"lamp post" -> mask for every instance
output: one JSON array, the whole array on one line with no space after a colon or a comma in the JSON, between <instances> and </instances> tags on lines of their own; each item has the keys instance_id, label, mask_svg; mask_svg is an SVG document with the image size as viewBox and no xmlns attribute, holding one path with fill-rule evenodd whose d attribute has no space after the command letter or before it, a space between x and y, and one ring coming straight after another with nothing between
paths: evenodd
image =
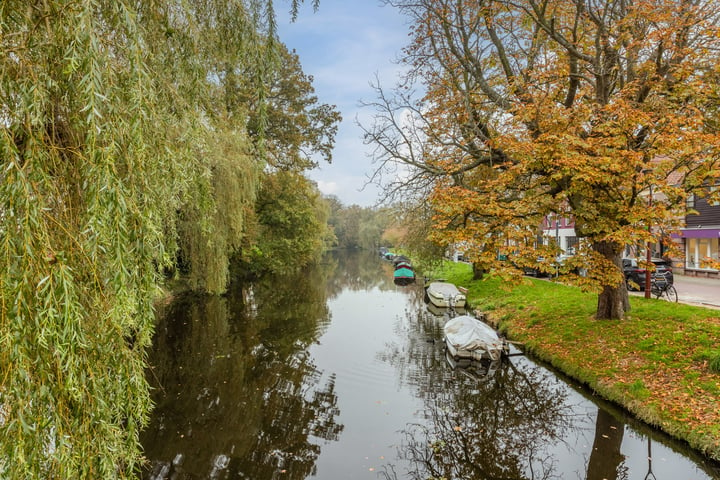
<instances>
[{"instance_id":1,"label":"lamp post","mask_svg":"<svg viewBox=\"0 0 720 480\"><path fill-rule=\"evenodd\" d=\"M644 297L649 299L651 296L651 273L650 269L651 261L651 242L652 241L648 240L646 250L646 263L647 261L645 276L645 286ZM652 182L649 186L649 197L648 202L649 210L651 210L653 199L652 186ZM652 234L652 223L648 221L648 231L651 236Z\"/></svg>"}]
</instances>

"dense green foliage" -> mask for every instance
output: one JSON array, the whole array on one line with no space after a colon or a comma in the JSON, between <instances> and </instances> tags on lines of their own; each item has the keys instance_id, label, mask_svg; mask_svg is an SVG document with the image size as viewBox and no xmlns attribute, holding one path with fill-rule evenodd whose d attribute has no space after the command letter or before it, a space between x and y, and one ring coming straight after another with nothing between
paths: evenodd
<instances>
[{"instance_id":1,"label":"dense green foliage","mask_svg":"<svg viewBox=\"0 0 720 480\"><path fill-rule=\"evenodd\" d=\"M318 166L318 160L308 155L312 153L318 155L321 160L331 162L334 139L341 117L333 105L319 104L312 85L312 78L303 73L297 54L279 45L279 53L276 71L270 73L264 110L258 109L261 98L257 97L257 89L245 87L242 91L244 103L252 109L248 124L249 133L254 138L263 138L267 162L275 169L300 171ZM263 133L262 137L257 135Z\"/></svg>"},{"instance_id":2,"label":"dense green foliage","mask_svg":"<svg viewBox=\"0 0 720 480\"><path fill-rule=\"evenodd\" d=\"M3 259L0 288L0 478L132 478L140 458L138 436L151 406L144 374L146 349L153 335L153 303L160 281L159 270L171 271L179 254L196 288L218 293L226 289L229 258L241 248L255 222L254 203L266 169L262 154L271 140L270 83L284 54L276 39L272 2L151 0L142 2L60 0L33 2L1 1L0 7L0 119L0 255ZM335 131L318 132L338 119L330 107L321 106L322 114L307 114L313 129L308 150L326 153ZM316 108L316 98L307 96L290 121L301 121L303 109ZM296 150L306 143L296 137L291 141ZM302 95L312 92L306 81Z\"/></svg>"},{"instance_id":3,"label":"dense green foliage","mask_svg":"<svg viewBox=\"0 0 720 480\"><path fill-rule=\"evenodd\" d=\"M258 198L256 208L257 223L256 230L257 239L252 239L252 246L245 254L245 268L255 273L289 273L318 260L330 241L330 232L327 225L327 207L314 185L304 177L296 172L280 171L265 177Z\"/></svg>"},{"instance_id":4,"label":"dense green foliage","mask_svg":"<svg viewBox=\"0 0 720 480\"><path fill-rule=\"evenodd\" d=\"M522 342L526 350L589 386L600 395L625 407L644 421L688 442L695 448L716 459L720 459L720 417L716 408L720 391L716 366L720 336L720 311L631 295L632 314L617 323L594 320L596 296L574 287L548 281L524 279L520 285L511 289L499 277L492 275L481 281L473 281L470 266L462 263L445 263L446 268L436 273L456 284L468 287L468 299L474 309L485 312L513 340Z\"/></svg>"},{"instance_id":5,"label":"dense green foliage","mask_svg":"<svg viewBox=\"0 0 720 480\"><path fill-rule=\"evenodd\" d=\"M331 195L325 198L330 210L328 223L335 237L335 247L342 249L375 249L383 243L383 235L387 228L393 224L391 210L386 208L361 207L357 205L344 206L337 197Z\"/></svg>"}]
</instances>

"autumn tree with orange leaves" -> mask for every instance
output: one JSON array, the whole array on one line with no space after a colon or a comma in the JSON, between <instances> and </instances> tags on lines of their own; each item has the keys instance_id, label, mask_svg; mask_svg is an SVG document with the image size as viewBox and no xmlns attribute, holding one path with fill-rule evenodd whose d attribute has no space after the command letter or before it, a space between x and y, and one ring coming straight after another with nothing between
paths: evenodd
<instances>
[{"instance_id":1,"label":"autumn tree with orange leaves","mask_svg":"<svg viewBox=\"0 0 720 480\"><path fill-rule=\"evenodd\" d=\"M412 19L411 39L403 60L410 69L404 83L390 93L379 86L374 124L365 128L366 142L375 145L376 179L401 166L403 173L384 183L389 195L409 192L430 203L435 213L431 238L442 244L463 243L475 265L510 275L512 264L500 261L498 253L507 253L517 266L540 257L552 258L560 252L555 245L536 245L539 225L548 214L573 215L577 235L586 240L587 250L572 260L588 268L589 277L576 279L583 287L599 291L597 319L621 319L629 307L620 261L625 248L654 240L648 229L671 231L685 213L687 193L704 191L720 179L720 139L717 114L720 95L720 4L715 0L387 0ZM412 94L417 90L424 92L418 100ZM652 185L654 202L647 194Z\"/></svg>"}]
</instances>

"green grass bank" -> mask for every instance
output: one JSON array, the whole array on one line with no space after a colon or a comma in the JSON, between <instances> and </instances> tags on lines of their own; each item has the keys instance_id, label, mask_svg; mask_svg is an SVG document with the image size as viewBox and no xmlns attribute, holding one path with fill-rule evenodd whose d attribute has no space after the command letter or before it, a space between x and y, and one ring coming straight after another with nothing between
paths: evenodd
<instances>
[{"instance_id":1,"label":"green grass bank","mask_svg":"<svg viewBox=\"0 0 720 480\"><path fill-rule=\"evenodd\" d=\"M594 315L597 304L597 294L582 292L579 288L549 281L525 278L521 284L511 288L491 274L482 280L473 281L470 265L448 262L431 276L468 288L467 298L471 308L485 313L490 321L511 340L523 343L525 351L590 387L599 395L622 406L643 421L687 442L694 448L711 458L720 461L720 328L720 311L699 307L631 296L631 310L622 321L595 320Z\"/></svg>"}]
</instances>

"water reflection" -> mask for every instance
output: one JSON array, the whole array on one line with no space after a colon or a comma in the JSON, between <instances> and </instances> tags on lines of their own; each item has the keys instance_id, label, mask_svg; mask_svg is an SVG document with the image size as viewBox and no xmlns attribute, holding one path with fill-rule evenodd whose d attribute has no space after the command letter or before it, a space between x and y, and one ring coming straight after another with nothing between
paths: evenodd
<instances>
[{"instance_id":1,"label":"water reflection","mask_svg":"<svg viewBox=\"0 0 720 480\"><path fill-rule=\"evenodd\" d=\"M383 466L381 476L387 480L445 478L560 479L571 478L598 480L657 479L652 467L651 443L663 437L660 445L663 479L692 478L720 478L720 471L717 465L684 448L680 444L623 415L618 409L606 404L599 407L593 403L599 401L581 387L567 382L556 373L522 356L483 366L468 362L461 366L442 360L442 326L452 314L444 311L438 314L427 308L407 313L410 318L401 323L409 327L396 337L398 343L388 348L381 358L395 367L401 383L406 384L424 403L423 413L417 422L408 423L402 431L403 440L397 449L397 457ZM640 445L647 445L647 455L640 449ZM628 439L628 424L632 425Z\"/></svg>"},{"instance_id":2,"label":"water reflection","mask_svg":"<svg viewBox=\"0 0 720 480\"><path fill-rule=\"evenodd\" d=\"M474 370L475 375L462 368L451 370L446 361L443 347L438 345L442 325L433 314L418 317L417 329L406 332L407 344L393 351L409 353L389 355L385 359L395 365L404 382L408 382L425 403L422 421L410 425L403 431L404 439L399 449L399 459L409 464L409 469L400 476L393 465L385 466L385 478L425 479L430 478L526 478L524 474L530 468L537 479L557 478L554 459L546 451L546 442L561 442L566 432L573 427L574 413L566 401L568 396L547 371L529 368L509 362L496 363L492 369Z\"/></svg>"},{"instance_id":3,"label":"water reflection","mask_svg":"<svg viewBox=\"0 0 720 480\"><path fill-rule=\"evenodd\" d=\"M282 472L283 478L302 479L313 473L320 447L312 437L329 441L338 439L343 426L336 422L338 411L334 376L320 382L321 376L306 348L317 339L329 322L330 316L325 299L325 285L333 266L327 263L326 268L305 272L293 278L278 278L248 286L238 285L225 297L186 296L175 301L164 314L157 329L155 346L150 359L150 381L157 386L153 419L143 435L142 442L151 464L143 478L238 478L269 479Z\"/></svg>"},{"instance_id":4,"label":"water reflection","mask_svg":"<svg viewBox=\"0 0 720 480\"><path fill-rule=\"evenodd\" d=\"M291 479L397 479L460 478L628 480L655 474L660 480L720 478L716 466L604 404L599 409L596 398L554 372L520 355L490 369L453 368L445 359L441 330L450 313L429 310L420 285L398 287L393 284L393 267L373 253L331 255L320 265L295 276L237 285L224 297L184 296L161 312L148 378L156 386L153 418L142 439L149 465L143 479L174 479L237 478L258 480Z\"/></svg>"},{"instance_id":5,"label":"water reflection","mask_svg":"<svg viewBox=\"0 0 720 480\"><path fill-rule=\"evenodd\" d=\"M344 290L354 291L371 290L376 288L382 291L390 291L396 288L393 282L393 270L391 262L383 261L375 252L361 251L339 251L328 255L324 261L336 265L335 274L328 277L327 290L327 299L334 299Z\"/></svg>"},{"instance_id":6,"label":"water reflection","mask_svg":"<svg viewBox=\"0 0 720 480\"><path fill-rule=\"evenodd\" d=\"M624 424L617 420L607 410L600 409L597 415L594 440L587 470L587 480L617 480L627 478L627 469L623 464L624 457L621 451L621 447L624 434Z\"/></svg>"}]
</instances>

